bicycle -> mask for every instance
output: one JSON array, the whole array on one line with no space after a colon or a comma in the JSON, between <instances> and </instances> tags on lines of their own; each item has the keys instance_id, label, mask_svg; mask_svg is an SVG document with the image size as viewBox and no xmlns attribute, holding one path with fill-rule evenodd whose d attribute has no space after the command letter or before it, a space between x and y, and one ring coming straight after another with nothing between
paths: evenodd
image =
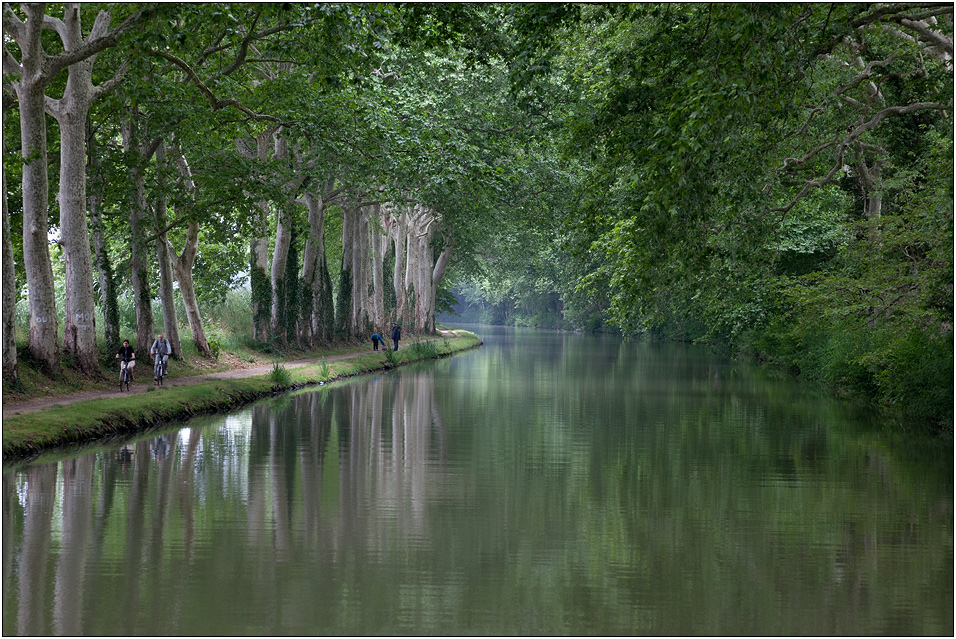
<instances>
[{"instance_id":1,"label":"bicycle","mask_svg":"<svg viewBox=\"0 0 956 639\"><path fill-rule=\"evenodd\" d=\"M154 377L158 385L163 385L163 377L167 374L168 362L168 356L161 355L157 354L155 357L154 370Z\"/></svg>"},{"instance_id":2,"label":"bicycle","mask_svg":"<svg viewBox=\"0 0 956 639\"><path fill-rule=\"evenodd\" d=\"M120 390L122 393L124 384L125 384L127 392L130 392L130 386L132 379L132 375L130 363L132 361L134 366L136 366L134 360L124 358L120 360L121 369L120 372Z\"/></svg>"}]
</instances>

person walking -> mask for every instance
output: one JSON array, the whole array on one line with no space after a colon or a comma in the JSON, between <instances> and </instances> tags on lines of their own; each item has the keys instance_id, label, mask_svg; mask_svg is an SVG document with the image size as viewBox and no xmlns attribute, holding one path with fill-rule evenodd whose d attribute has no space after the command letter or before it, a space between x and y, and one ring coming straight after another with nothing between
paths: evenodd
<instances>
[{"instance_id":1,"label":"person walking","mask_svg":"<svg viewBox=\"0 0 956 639\"><path fill-rule=\"evenodd\" d=\"M165 339L163 333L159 333L157 338L152 345L149 353L157 358L161 358L162 365L164 372L166 369L169 355L171 352L171 346L168 340ZM154 374L154 381L158 381L158 379Z\"/></svg>"},{"instance_id":2,"label":"person walking","mask_svg":"<svg viewBox=\"0 0 956 639\"><path fill-rule=\"evenodd\" d=\"M378 352L379 348L379 343L381 343L384 350L384 340L379 333L375 333L371 335L371 339L373 344L373 350Z\"/></svg>"},{"instance_id":3,"label":"person walking","mask_svg":"<svg viewBox=\"0 0 956 639\"><path fill-rule=\"evenodd\" d=\"M397 351L399 347L399 343L401 336L401 328L397 323L393 325L391 333L391 337L394 343L394 350Z\"/></svg>"}]
</instances>

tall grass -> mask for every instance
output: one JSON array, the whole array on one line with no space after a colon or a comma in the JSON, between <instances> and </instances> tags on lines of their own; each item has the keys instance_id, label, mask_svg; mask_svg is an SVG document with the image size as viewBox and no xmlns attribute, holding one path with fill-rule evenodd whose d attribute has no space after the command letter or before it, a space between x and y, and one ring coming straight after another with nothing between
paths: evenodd
<instances>
[{"instance_id":1,"label":"tall grass","mask_svg":"<svg viewBox=\"0 0 956 639\"><path fill-rule=\"evenodd\" d=\"M396 366L398 363L398 356L395 351L390 349L386 347L383 352L385 359L386 363L391 366Z\"/></svg>"},{"instance_id":2,"label":"tall grass","mask_svg":"<svg viewBox=\"0 0 956 639\"><path fill-rule=\"evenodd\" d=\"M270 374L270 381L272 385L284 388L291 385L291 376L290 372L276 361Z\"/></svg>"},{"instance_id":3,"label":"tall grass","mask_svg":"<svg viewBox=\"0 0 956 639\"><path fill-rule=\"evenodd\" d=\"M424 358L436 357L439 355L439 351L437 343L433 341L425 341L421 342L415 342L410 347L416 356Z\"/></svg>"}]
</instances>

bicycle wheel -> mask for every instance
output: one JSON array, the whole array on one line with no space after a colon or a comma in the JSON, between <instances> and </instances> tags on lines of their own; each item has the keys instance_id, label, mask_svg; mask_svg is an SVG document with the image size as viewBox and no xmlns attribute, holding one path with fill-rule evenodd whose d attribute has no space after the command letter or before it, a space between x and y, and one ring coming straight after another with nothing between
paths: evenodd
<instances>
[{"instance_id":1,"label":"bicycle wheel","mask_svg":"<svg viewBox=\"0 0 956 639\"><path fill-rule=\"evenodd\" d=\"M164 372L161 358L157 356L156 362L154 366L154 376L158 385L163 385L163 380Z\"/></svg>"}]
</instances>

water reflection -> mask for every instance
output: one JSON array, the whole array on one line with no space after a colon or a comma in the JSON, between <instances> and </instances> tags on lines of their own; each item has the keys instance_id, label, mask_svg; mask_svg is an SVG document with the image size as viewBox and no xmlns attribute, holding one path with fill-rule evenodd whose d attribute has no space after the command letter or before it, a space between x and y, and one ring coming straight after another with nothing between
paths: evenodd
<instances>
[{"instance_id":1,"label":"water reflection","mask_svg":"<svg viewBox=\"0 0 956 639\"><path fill-rule=\"evenodd\" d=\"M632 634L951 634L953 626L952 461L938 445L917 448L861 426L847 406L688 349L508 330L470 355L264 402L228 416L212 417L75 458L6 470L3 479L3 632L9 635Z\"/></svg>"},{"instance_id":2,"label":"water reflection","mask_svg":"<svg viewBox=\"0 0 956 639\"><path fill-rule=\"evenodd\" d=\"M235 632L276 632L273 606L283 608L283 570L301 575L304 561L347 566L376 561L400 548L427 544L426 502L440 494L447 436L443 416L435 400L433 375L424 373L412 376L389 376L327 392L299 394L254 406L236 415L192 423L189 428L154 434L114 449L56 463L38 464L4 474L4 633L27 635L222 633L230 626L212 620L217 607L233 608L236 596L256 600L255 609L269 614L250 625L237 624ZM203 585L221 587L224 580L235 589L229 598L203 590ZM248 611L232 610L229 617L249 623ZM302 632L316 632L317 627L295 625ZM203 613L212 613L207 627Z\"/></svg>"}]
</instances>

